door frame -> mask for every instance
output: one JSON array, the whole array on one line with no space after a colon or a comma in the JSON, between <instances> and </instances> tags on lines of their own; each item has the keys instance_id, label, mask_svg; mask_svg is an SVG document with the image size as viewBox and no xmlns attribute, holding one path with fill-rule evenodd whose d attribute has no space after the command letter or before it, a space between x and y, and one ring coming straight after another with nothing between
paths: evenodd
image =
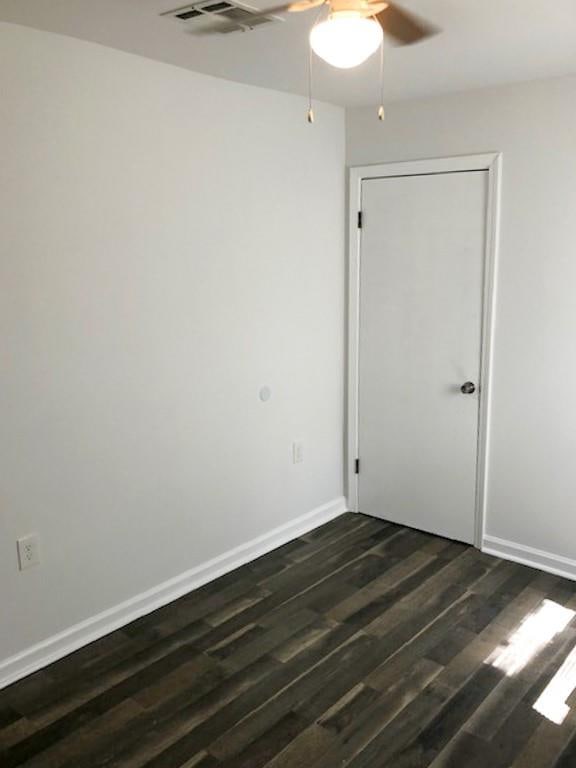
<instances>
[{"instance_id":1,"label":"door frame","mask_svg":"<svg viewBox=\"0 0 576 768\"><path fill-rule=\"evenodd\" d=\"M358 225L358 215L361 210L362 181L370 179L484 170L488 172L485 249L483 274L480 365L479 408L476 477L474 543L479 549L482 545L486 512L491 413L492 366L500 219L502 155L499 151L480 154L404 161L349 168L349 210L348 231L349 235L348 292L348 351L346 471L345 475L349 510L359 512L359 476L356 472L356 460L359 456L359 350L361 229Z\"/></svg>"}]
</instances>

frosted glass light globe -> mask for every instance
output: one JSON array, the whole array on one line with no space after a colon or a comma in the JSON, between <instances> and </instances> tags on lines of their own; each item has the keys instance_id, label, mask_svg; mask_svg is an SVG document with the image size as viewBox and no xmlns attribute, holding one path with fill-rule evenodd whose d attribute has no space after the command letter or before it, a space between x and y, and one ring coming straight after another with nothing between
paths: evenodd
<instances>
[{"instance_id":1,"label":"frosted glass light globe","mask_svg":"<svg viewBox=\"0 0 576 768\"><path fill-rule=\"evenodd\" d=\"M357 66L363 62L379 48L383 39L383 32L381 26L375 19L345 13L335 14L323 22L313 27L310 33L310 44L314 52L321 58L332 66L345 69Z\"/></svg>"}]
</instances>

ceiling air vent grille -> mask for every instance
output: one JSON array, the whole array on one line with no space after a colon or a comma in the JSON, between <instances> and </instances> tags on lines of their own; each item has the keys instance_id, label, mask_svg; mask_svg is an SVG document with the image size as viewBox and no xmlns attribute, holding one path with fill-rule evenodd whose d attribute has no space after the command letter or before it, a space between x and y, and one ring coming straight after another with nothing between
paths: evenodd
<instances>
[{"instance_id":1,"label":"ceiling air vent grille","mask_svg":"<svg viewBox=\"0 0 576 768\"><path fill-rule=\"evenodd\" d=\"M224 33L248 29L275 21L284 21L280 17L261 14L259 10L227 0L205 0L187 5L161 14L161 16L170 17L180 22L191 26L208 19L212 20L217 19L222 22L214 30Z\"/></svg>"}]
</instances>

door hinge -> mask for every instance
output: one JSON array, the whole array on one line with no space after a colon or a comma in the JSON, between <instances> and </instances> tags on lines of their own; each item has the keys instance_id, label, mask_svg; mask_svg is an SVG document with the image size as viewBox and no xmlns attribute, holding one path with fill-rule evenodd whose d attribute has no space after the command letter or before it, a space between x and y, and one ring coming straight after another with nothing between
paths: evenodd
<instances>
[{"instance_id":1,"label":"door hinge","mask_svg":"<svg viewBox=\"0 0 576 768\"><path fill-rule=\"evenodd\" d=\"M356 458L355 461L355 474L359 474L360 468L360 462L359 458Z\"/></svg>"},{"instance_id":2,"label":"door hinge","mask_svg":"<svg viewBox=\"0 0 576 768\"><path fill-rule=\"evenodd\" d=\"M358 215L357 222L358 229L361 229L363 224L363 215L362 211L358 211Z\"/></svg>"}]
</instances>

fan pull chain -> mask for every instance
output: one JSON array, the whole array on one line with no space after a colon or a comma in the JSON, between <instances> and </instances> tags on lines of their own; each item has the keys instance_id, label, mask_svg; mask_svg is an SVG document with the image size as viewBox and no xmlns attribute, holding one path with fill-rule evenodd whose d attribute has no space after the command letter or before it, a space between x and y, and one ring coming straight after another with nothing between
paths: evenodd
<instances>
[{"instance_id":1,"label":"fan pull chain","mask_svg":"<svg viewBox=\"0 0 576 768\"><path fill-rule=\"evenodd\" d=\"M380 104L378 110L378 118L381 122L385 120L384 95L384 44L382 41L380 48Z\"/></svg>"},{"instance_id":2,"label":"fan pull chain","mask_svg":"<svg viewBox=\"0 0 576 768\"><path fill-rule=\"evenodd\" d=\"M310 125L314 123L314 118L312 90L312 57L313 55L311 47L309 45L308 72L308 102L307 121Z\"/></svg>"},{"instance_id":3,"label":"fan pull chain","mask_svg":"<svg viewBox=\"0 0 576 768\"><path fill-rule=\"evenodd\" d=\"M313 107L312 85L313 79L313 53L311 45L309 43L308 48L309 57L308 60L308 104L307 121L310 125L314 123L315 117ZM317 25L325 9L325 2L321 2L319 9L313 24L312 25L312 29Z\"/></svg>"}]
</instances>

